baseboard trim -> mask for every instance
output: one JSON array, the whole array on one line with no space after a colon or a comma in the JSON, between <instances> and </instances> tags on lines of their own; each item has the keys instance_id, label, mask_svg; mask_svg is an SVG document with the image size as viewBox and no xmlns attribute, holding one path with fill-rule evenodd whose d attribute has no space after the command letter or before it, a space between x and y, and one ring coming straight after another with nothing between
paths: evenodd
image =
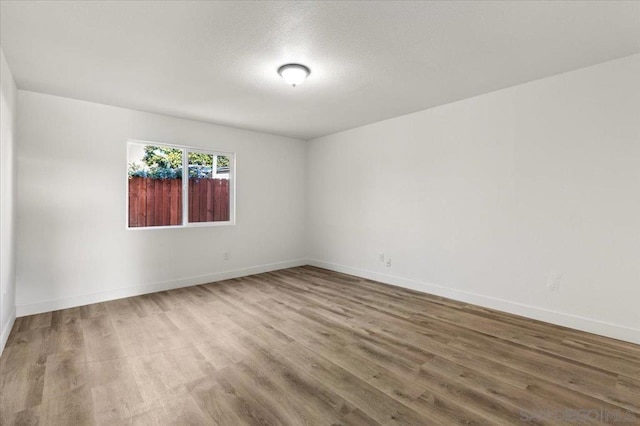
<instances>
[{"instance_id":1,"label":"baseboard trim","mask_svg":"<svg viewBox=\"0 0 640 426\"><path fill-rule=\"evenodd\" d=\"M132 286L113 290L63 298L16 306L16 316L19 317L48 312L112 300L152 293L230 279L288 268L307 265L306 258L287 261L227 271L175 280L139 286Z\"/></svg>"},{"instance_id":2,"label":"baseboard trim","mask_svg":"<svg viewBox=\"0 0 640 426\"><path fill-rule=\"evenodd\" d=\"M0 344L0 354L7 340L16 317L19 317L69 308L162 291L230 279L288 268L309 265L422 292L501 311L574 329L625 341L640 345L640 330L620 325L584 317L559 312L511 301L409 279L315 259L297 259L293 260L239 269L140 286L133 286L120 289L34 303L17 306L12 315L10 322L4 327Z\"/></svg>"},{"instance_id":3,"label":"baseboard trim","mask_svg":"<svg viewBox=\"0 0 640 426\"><path fill-rule=\"evenodd\" d=\"M0 355L1 355L5 347L12 329L15 322L16 316L16 309L14 308L11 313L8 321L3 328L0 338Z\"/></svg>"},{"instance_id":4,"label":"baseboard trim","mask_svg":"<svg viewBox=\"0 0 640 426\"><path fill-rule=\"evenodd\" d=\"M444 297L455 300L501 311L574 329L636 344L640 344L640 330L620 325L584 317L559 312L520 303L441 286L376 272L332 263L314 259L309 259L307 264L318 267L396 286Z\"/></svg>"}]
</instances>

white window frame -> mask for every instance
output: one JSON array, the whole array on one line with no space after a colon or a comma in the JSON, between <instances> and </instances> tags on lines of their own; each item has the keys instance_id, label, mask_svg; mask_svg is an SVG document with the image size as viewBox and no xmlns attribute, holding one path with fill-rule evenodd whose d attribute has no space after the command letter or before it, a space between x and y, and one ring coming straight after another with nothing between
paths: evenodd
<instances>
[{"instance_id":1,"label":"white window frame","mask_svg":"<svg viewBox=\"0 0 640 426\"><path fill-rule=\"evenodd\" d=\"M204 148L159 142L130 139L126 145L127 150L126 157L127 157L125 173L125 192L126 196L125 225L127 230L135 230L173 229L205 227L232 226L236 224L236 217L235 213L236 209L236 178L235 174L236 166L236 152L217 151ZM182 185L182 224L178 225L133 227L129 227L129 177L128 173L129 157L129 148L131 144L142 145L149 145L183 150ZM189 222L188 189L188 152L193 152L221 156L226 156L230 158L229 165L229 221L201 222Z\"/></svg>"}]
</instances>

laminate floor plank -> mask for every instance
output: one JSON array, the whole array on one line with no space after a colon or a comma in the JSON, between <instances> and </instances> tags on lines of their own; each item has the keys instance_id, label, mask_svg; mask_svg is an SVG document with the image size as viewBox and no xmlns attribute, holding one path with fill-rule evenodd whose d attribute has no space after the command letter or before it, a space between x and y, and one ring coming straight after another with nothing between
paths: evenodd
<instances>
[{"instance_id":1,"label":"laminate floor plank","mask_svg":"<svg viewBox=\"0 0 640 426\"><path fill-rule=\"evenodd\" d=\"M622 341L563 327L557 325L513 315L509 315L501 312L478 306L472 305L467 305L465 310L489 318L496 319L506 324L511 324L530 329L542 336L547 335L557 336L560 340L571 340L580 343L609 349L637 356L640 355L640 345L635 345L631 343Z\"/></svg>"},{"instance_id":2,"label":"laminate floor plank","mask_svg":"<svg viewBox=\"0 0 640 426\"><path fill-rule=\"evenodd\" d=\"M87 372L87 363L78 361L75 353L70 352L51 355L47 358L40 412L40 423L45 424L90 424L94 422L94 409Z\"/></svg>"},{"instance_id":3,"label":"laminate floor plank","mask_svg":"<svg viewBox=\"0 0 640 426\"><path fill-rule=\"evenodd\" d=\"M213 376L190 383L188 386L190 396L207 420L204 424L229 425L244 425L259 424L260 414L255 412L241 396L237 395L233 389L219 381L217 377ZM163 424L163 418L157 418L155 424Z\"/></svg>"},{"instance_id":4,"label":"laminate floor plank","mask_svg":"<svg viewBox=\"0 0 640 426\"><path fill-rule=\"evenodd\" d=\"M389 369L359 354L355 351L351 351L349 347L328 339L322 339L322 333L303 337L298 334L296 340L317 354L348 371L352 374L401 402L409 403L424 392L424 386L413 380L406 380L407 377Z\"/></svg>"},{"instance_id":5,"label":"laminate floor plank","mask_svg":"<svg viewBox=\"0 0 640 426\"><path fill-rule=\"evenodd\" d=\"M359 409L355 409L346 415L342 417L340 424L347 426L375 426L380 424L368 416Z\"/></svg>"},{"instance_id":6,"label":"laminate floor plank","mask_svg":"<svg viewBox=\"0 0 640 426\"><path fill-rule=\"evenodd\" d=\"M348 275L305 266L18 318L0 360L0 425L448 425L575 424L580 413L591 413L578 419L581 424L640 424L640 346Z\"/></svg>"},{"instance_id":7,"label":"laminate floor plank","mask_svg":"<svg viewBox=\"0 0 640 426\"><path fill-rule=\"evenodd\" d=\"M293 342L292 349L283 354L287 359L302 369L308 370L310 375L331 388L336 393L360 409L376 421L384 425L415 425L425 422L424 417L409 407L388 396L373 386L360 379L352 373Z\"/></svg>"},{"instance_id":8,"label":"laminate floor plank","mask_svg":"<svg viewBox=\"0 0 640 426\"><path fill-rule=\"evenodd\" d=\"M551 410L562 410L567 407L566 403L560 402L555 399L549 399L535 393L530 388L522 389L516 386L510 385L480 372L463 367L448 360L438 357L434 357L422 365L422 372L440 383L447 385L450 390L455 388L461 397L454 398L454 402L466 400L465 406L484 415L499 417L491 419L493 423L508 423L521 416L522 410L531 412L542 407ZM546 424L565 423L554 418L553 422L547 421L533 422L537 424ZM600 422L592 422L596 425Z\"/></svg>"},{"instance_id":9,"label":"laminate floor plank","mask_svg":"<svg viewBox=\"0 0 640 426\"><path fill-rule=\"evenodd\" d=\"M342 398L321 383L286 361L281 357L275 357L273 353L258 352L253 356L248 358L237 364L254 383L258 387L263 387L270 393L277 396L278 401L285 407L292 411L291 421L287 420L287 423L302 424L309 424L338 423L344 413L352 411L350 405Z\"/></svg>"},{"instance_id":10,"label":"laminate floor plank","mask_svg":"<svg viewBox=\"0 0 640 426\"><path fill-rule=\"evenodd\" d=\"M640 357L632 354L623 354L611 352L603 353L596 349L584 346L582 348L574 347L558 342L548 336L541 336L524 328L502 323L497 320L483 318L463 312L449 312L445 310L442 310L423 315L428 317L443 321L458 327L464 327L475 332L479 332L507 341L529 347L536 350L579 362L594 367L617 373L636 376L640 376Z\"/></svg>"}]
</instances>

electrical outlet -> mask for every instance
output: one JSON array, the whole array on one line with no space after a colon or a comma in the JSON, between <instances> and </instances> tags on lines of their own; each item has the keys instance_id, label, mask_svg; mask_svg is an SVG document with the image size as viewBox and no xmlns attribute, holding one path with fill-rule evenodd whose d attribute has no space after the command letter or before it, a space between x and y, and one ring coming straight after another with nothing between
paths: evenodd
<instances>
[{"instance_id":1,"label":"electrical outlet","mask_svg":"<svg viewBox=\"0 0 640 426\"><path fill-rule=\"evenodd\" d=\"M391 267L391 259L389 259L391 258L387 259L386 263L386 267Z\"/></svg>"},{"instance_id":2,"label":"electrical outlet","mask_svg":"<svg viewBox=\"0 0 640 426\"><path fill-rule=\"evenodd\" d=\"M385 254L383 252L379 252L379 261L380 263L384 263L385 261Z\"/></svg>"},{"instance_id":3,"label":"electrical outlet","mask_svg":"<svg viewBox=\"0 0 640 426\"><path fill-rule=\"evenodd\" d=\"M227 252L224 252L224 260L226 261L230 260L230 258L231 256L229 251L225 251Z\"/></svg>"}]
</instances>

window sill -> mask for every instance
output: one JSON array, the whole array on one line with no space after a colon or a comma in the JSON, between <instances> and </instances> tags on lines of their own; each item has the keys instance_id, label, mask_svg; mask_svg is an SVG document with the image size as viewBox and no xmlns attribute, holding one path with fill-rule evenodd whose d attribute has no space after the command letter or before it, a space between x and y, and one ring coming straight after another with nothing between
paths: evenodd
<instances>
[{"instance_id":1,"label":"window sill","mask_svg":"<svg viewBox=\"0 0 640 426\"><path fill-rule=\"evenodd\" d=\"M224 222L201 222L189 223L185 225L158 226L132 227L127 226L126 229L129 231L156 230L161 229L180 229L191 228L212 227L231 226L235 226L235 221L226 221Z\"/></svg>"}]
</instances>

